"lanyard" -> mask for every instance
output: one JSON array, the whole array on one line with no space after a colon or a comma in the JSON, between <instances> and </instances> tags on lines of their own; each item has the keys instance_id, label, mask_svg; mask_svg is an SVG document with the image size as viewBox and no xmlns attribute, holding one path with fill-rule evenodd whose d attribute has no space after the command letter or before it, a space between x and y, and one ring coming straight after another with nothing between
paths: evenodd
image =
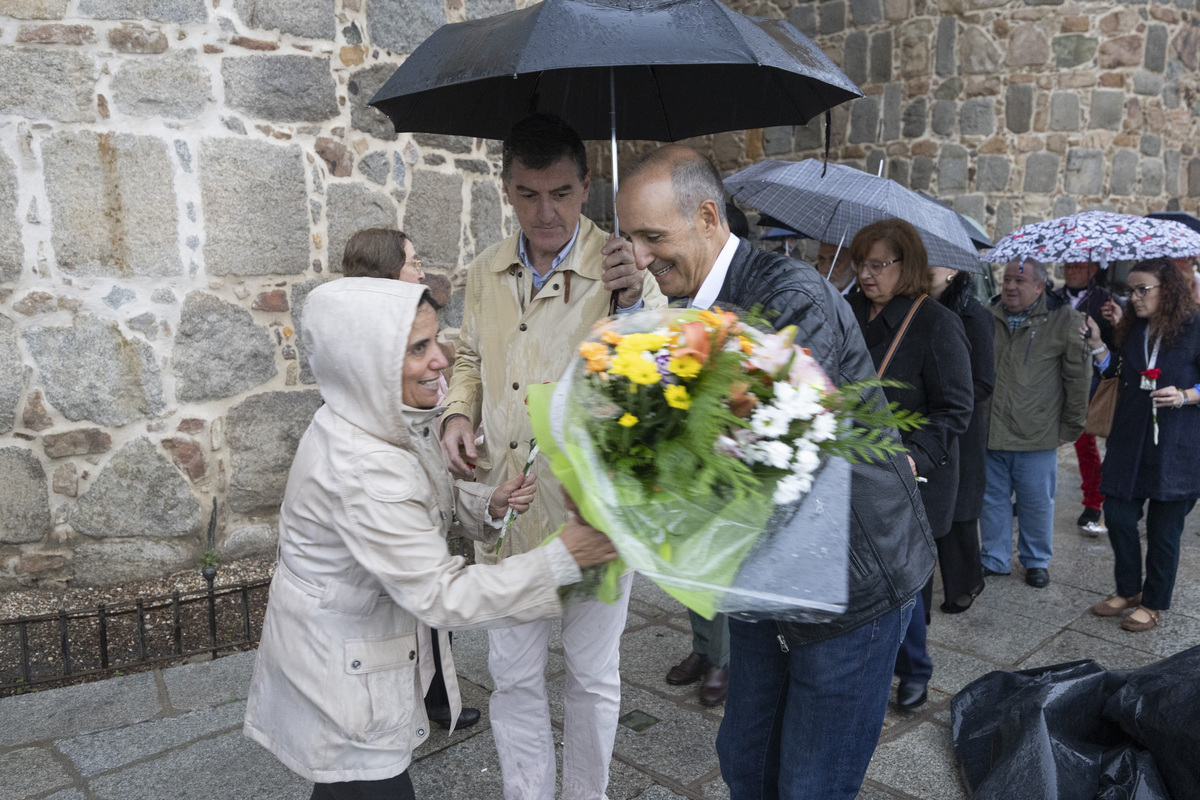
<instances>
[{"instance_id":1,"label":"lanyard","mask_svg":"<svg viewBox=\"0 0 1200 800\"><path fill-rule=\"evenodd\" d=\"M1160 334L1156 339L1152 351L1148 351L1148 346L1149 328L1147 326L1145 338L1143 344L1143 351L1147 370L1152 369L1155 367L1160 348L1162 338Z\"/></svg>"}]
</instances>

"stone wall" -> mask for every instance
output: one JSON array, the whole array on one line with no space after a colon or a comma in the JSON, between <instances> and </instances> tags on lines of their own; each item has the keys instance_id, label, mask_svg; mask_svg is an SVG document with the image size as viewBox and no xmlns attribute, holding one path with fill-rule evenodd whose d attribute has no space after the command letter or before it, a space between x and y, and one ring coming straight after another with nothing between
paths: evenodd
<instances>
[{"instance_id":1,"label":"stone wall","mask_svg":"<svg viewBox=\"0 0 1200 800\"><path fill-rule=\"evenodd\" d=\"M118 581L198 564L216 502L215 545L225 557L272 551L277 511L295 445L320 401L299 345L302 300L319 282L335 277L348 235L369 225L400 225L415 238L451 332L461 317L461 272L476 251L500 239L513 224L499 192L497 143L463 138L399 134L366 102L412 48L442 23L513 9L508 0L0 0L0 586Z\"/></svg>"},{"instance_id":2,"label":"stone wall","mask_svg":"<svg viewBox=\"0 0 1200 800\"><path fill-rule=\"evenodd\" d=\"M215 507L215 544L225 557L272 550L276 515L294 446L320 401L297 337L306 293L335 274L350 233L368 225L400 225L416 240L451 335L460 321L462 266L514 226L498 189L498 143L457 137L400 134L365 104L406 54L441 24L522 7L529 0L0 0L0 586L114 581L197 564ZM984 0L729 0L740 11L787 18L811 35L868 95L833 112L833 157L927 191L985 222L997 236L1027 221L1097 205L1137 213L1171 207L1197 213L1200 196L1199 16L1191 0L1139 3ZM692 141L728 172L759 160L819 155L822 138L819 119L807 126L732 132ZM590 145L596 179L587 212L600 220L611 217L607 151ZM651 144L623 143L625 160Z\"/></svg>"}]
</instances>

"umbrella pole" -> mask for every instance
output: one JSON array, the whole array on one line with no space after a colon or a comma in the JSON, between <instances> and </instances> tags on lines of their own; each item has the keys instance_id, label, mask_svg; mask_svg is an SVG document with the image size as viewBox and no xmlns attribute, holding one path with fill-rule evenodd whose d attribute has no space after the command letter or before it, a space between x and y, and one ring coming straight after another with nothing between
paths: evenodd
<instances>
[{"instance_id":1,"label":"umbrella pole","mask_svg":"<svg viewBox=\"0 0 1200 800\"><path fill-rule=\"evenodd\" d=\"M826 276L827 280L831 278L832 272L836 264L843 246L846 235L846 231L844 230L835 253L835 255L832 261L827 275Z\"/></svg>"},{"instance_id":2,"label":"umbrella pole","mask_svg":"<svg viewBox=\"0 0 1200 800\"><path fill-rule=\"evenodd\" d=\"M616 207L616 197L619 185L618 176L618 165L616 119L615 71L615 67L610 67L610 91L611 155L613 212L613 234L619 234L619 225Z\"/></svg>"}]
</instances>

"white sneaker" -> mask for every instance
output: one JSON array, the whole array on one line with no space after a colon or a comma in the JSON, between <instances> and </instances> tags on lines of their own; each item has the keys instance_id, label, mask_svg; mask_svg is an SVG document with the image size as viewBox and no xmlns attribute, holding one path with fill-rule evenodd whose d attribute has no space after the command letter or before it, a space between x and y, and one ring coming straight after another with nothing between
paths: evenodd
<instances>
[{"instance_id":1,"label":"white sneaker","mask_svg":"<svg viewBox=\"0 0 1200 800\"><path fill-rule=\"evenodd\" d=\"M1106 526L1101 521L1097 521L1093 522L1090 522L1080 528L1087 537L1096 538L1103 534L1107 534L1108 530Z\"/></svg>"}]
</instances>

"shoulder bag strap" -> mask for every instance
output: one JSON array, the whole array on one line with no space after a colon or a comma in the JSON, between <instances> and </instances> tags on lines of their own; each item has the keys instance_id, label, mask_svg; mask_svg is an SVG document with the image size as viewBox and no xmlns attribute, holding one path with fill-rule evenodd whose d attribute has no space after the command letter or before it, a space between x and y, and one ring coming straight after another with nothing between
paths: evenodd
<instances>
[{"instance_id":1,"label":"shoulder bag strap","mask_svg":"<svg viewBox=\"0 0 1200 800\"><path fill-rule=\"evenodd\" d=\"M922 294L914 302L894 337L877 374L879 378L882 378L895 352L903 338L909 326L911 321L924 301L928 298L928 295Z\"/></svg>"}]
</instances>

